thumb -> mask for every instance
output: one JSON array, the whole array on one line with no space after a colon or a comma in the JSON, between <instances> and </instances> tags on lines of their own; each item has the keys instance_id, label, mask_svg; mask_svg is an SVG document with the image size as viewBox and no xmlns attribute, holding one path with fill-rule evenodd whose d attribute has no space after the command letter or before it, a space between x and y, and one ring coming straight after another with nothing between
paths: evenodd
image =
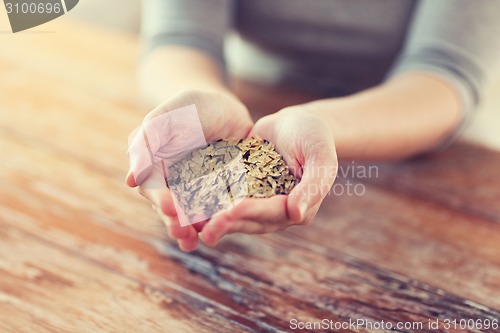
<instances>
[{"instance_id":1,"label":"thumb","mask_svg":"<svg viewBox=\"0 0 500 333\"><path fill-rule=\"evenodd\" d=\"M287 201L287 208L290 218L297 223L307 223L306 219L310 214L312 210L317 209L329 192L336 178L338 167L336 153L333 147L329 147L326 149L318 149L314 152L309 154L311 156L306 156L302 169L302 177L300 181L291 192Z\"/></svg>"}]
</instances>

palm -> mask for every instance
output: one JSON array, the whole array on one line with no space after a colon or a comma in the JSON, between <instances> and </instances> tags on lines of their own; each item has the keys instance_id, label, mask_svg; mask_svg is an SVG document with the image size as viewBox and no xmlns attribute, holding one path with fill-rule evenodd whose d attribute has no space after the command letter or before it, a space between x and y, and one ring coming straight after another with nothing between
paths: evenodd
<instances>
[{"instance_id":1,"label":"palm","mask_svg":"<svg viewBox=\"0 0 500 333\"><path fill-rule=\"evenodd\" d=\"M275 143L277 149L282 155L294 174L301 180L288 196L281 195L266 199L247 199L231 210L215 217L203 228L202 239L209 245L215 245L221 237L227 234L238 232L249 233L267 233L286 228L294 224L307 224L313 219L321 203L328 192L336 176L337 164L333 136L329 128L320 118L310 115L303 109L296 110L283 110L275 114L264 117L256 122L249 136L256 135Z\"/></svg>"},{"instance_id":2,"label":"palm","mask_svg":"<svg viewBox=\"0 0 500 333\"><path fill-rule=\"evenodd\" d=\"M149 113L145 119L145 124L152 124L148 136L154 138L154 151L151 151L151 141L147 145L147 149L135 149L135 155L130 157L132 170L127 177L127 183L131 186L139 186L139 192L151 201L155 210L166 225L171 236L178 239L179 245L185 250L192 250L196 247L200 225L183 227L180 226L170 192L165 186L160 166L156 161L164 160L192 147L193 143L210 142L222 138L233 137L237 138L246 137L252 126L252 122L244 105L231 96L222 94L191 91L176 96ZM194 121L186 121L185 117L163 117L176 110L193 104L197 107ZM134 171L142 162L142 166L139 173ZM167 124L161 119L169 119ZM181 126L176 126L177 122L182 122ZM193 136L198 136L198 140L193 140ZM149 163L149 167L144 167L144 163ZM151 160L151 153L155 157ZM197 127L192 123L198 123ZM191 143L186 145L186 141ZM137 177L140 173L141 177Z\"/></svg>"},{"instance_id":3,"label":"palm","mask_svg":"<svg viewBox=\"0 0 500 333\"><path fill-rule=\"evenodd\" d=\"M314 116L311 116L300 110L300 112L288 112L285 116L279 117L276 115L267 116L258 121L253 128L250 135L258 135L275 143L276 148L283 156L285 161L291 169L295 176L299 178L303 177L304 166L307 161L326 153L333 153L334 149L329 128L324 124L322 120ZM328 158L334 159L333 155Z\"/></svg>"}]
</instances>

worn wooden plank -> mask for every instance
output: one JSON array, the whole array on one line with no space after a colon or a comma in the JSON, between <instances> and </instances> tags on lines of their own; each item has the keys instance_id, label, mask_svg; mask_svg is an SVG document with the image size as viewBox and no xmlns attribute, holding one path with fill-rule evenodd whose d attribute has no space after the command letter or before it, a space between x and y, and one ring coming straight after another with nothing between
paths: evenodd
<instances>
[{"instance_id":1,"label":"worn wooden plank","mask_svg":"<svg viewBox=\"0 0 500 333\"><path fill-rule=\"evenodd\" d=\"M465 218L453 213L416 200L399 198L384 192L373 190L362 197L349 200L342 198L340 203L335 203L335 199L326 202L316 222L308 228L298 228L297 233L307 235L308 239L382 265L390 269L424 281L458 294L492 306L499 306L497 294L499 277L498 256L499 233L498 228L478 220ZM61 204L79 207L105 221L155 234L164 233L164 228L152 222L153 216L144 219L144 207L133 192L123 192L120 176L116 181L94 178L94 170L85 167L91 160L69 169L62 164L55 164L46 160L42 153L29 157L17 156L12 168L32 178L31 193L44 195L56 199L52 207L45 201L35 202L31 208L60 209ZM124 211L124 218L105 217L117 207ZM18 154L22 146L11 148L3 146L2 151L11 156ZM57 160L69 160L53 152L53 158ZM11 188L8 193L15 193L21 188ZM21 176L7 173L10 178ZM29 198L28 194L22 193L20 197ZM12 138L4 138L3 142L9 142ZM361 212L358 207L364 207ZM37 178L46 180L41 182Z\"/></svg>"},{"instance_id":2,"label":"worn wooden plank","mask_svg":"<svg viewBox=\"0 0 500 333\"><path fill-rule=\"evenodd\" d=\"M320 242L335 249L339 249L368 261L373 261L390 269L412 277L425 278L437 286L458 294L492 306L499 306L495 292L499 285L494 282L498 275L498 267L485 265L483 270L478 268L488 250L490 261L498 252L498 228L473 219L462 218L445 210L437 210L437 214L421 215L423 202L394 198L381 205L385 195L375 192L364 199L349 200L342 204L333 206L334 200L325 203L324 207L339 207L333 209L323 208L315 224L305 230L300 229L296 232L310 235L310 240ZM88 206L89 200L95 199L92 207L87 209L100 216L114 210L118 207L126 212L126 218L113 218L113 223L152 233L163 233L163 228L148 221L140 223L142 203L133 191L124 192L121 180L125 172L126 161L122 150L115 150L124 144L117 141L117 136L125 140L127 125L134 117L129 117L127 122L118 121L104 133L92 130L88 135L73 136L72 116L76 117L81 126L91 129L93 121L111 122L112 116L99 111L103 106L88 109L85 102L73 108L72 100L84 100L85 92L73 92L70 97L57 95L36 110L27 108L22 117L34 117L40 110L51 115L36 122L26 121L24 126L14 126L22 121L16 114L1 119L0 126L10 133L3 141L19 140L20 145L34 146L37 150L46 149L57 161L71 161L74 157L80 161L78 166L68 169L62 164L55 165L45 160L42 155L24 159L20 156L16 157L15 168L22 168L25 175L33 174L34 193L44 193L73 206L82 207ZM45 129L51 125L51 118L68 125L54 128L51 136L46 135ZM422 229L414 228L412 224L416 221L428 221L427 227ZM17 148L2 147L5 153L13 156L18 154ZM364 238L384 239L388 242L367 242ZM106 175L105 179L92 177L95 172ZM330 238L340 234L344 236L332 242ZM460 267L463 277L454 274ZM457 220L461 221L462 229L457 228ZM119 112L111 108L108 113L115 114ZM72 113L65 112L66 108L71 108ZM396 205L398 209L387 209ZM444 264L436 265L436 260ZM45 179L43 183L36 178ZM28 89L28 93L37 93ZM440 255L432 255L433 251ZM342 213L336 214L339 209Z\"/></svg>"},{"instance_id":3,"label":"worn wooden plank","mask_svg":"<svg viewBox=\"0 0 500 333\"><path fill-rule=\"evenodd\" d=\"M0 232L0 331L5 333L44 332L90 332L202 332L213 333L216 326L220 332L259 332L232 321L222 310L216 315L210 305L194 301L192 297L173 291L160 290L131 277L125 277L102 265L97 264L90 258L84 258L74 249L64 249L33 235L24 233L17 228L5 224L2 218Z\"/></svg>"},{"instance_id":4,"label":"worn wooden plank","mask_svg":"<svg viewBox=\"0 0 500 333\"><path fill-rule=\"evenodd\" d=\"M297 228L291 231L296 235L355 256L439 287L454 290L464 296L496 307L500 306L500 281L498 263L500 250L498 234L500 229L498 225L486 221L498 221L500 194L500 178L496 175L500 167L499 153L479 146L461 142L455 144L447 151L430 157L397 163L375 164L364 164L342 161L336 184L339 192L360 183L368 192L359 197L343 197L326 200L312 228ZM240 82L235 86L249 106L255 109L272 111L297 103L302 103L317 98L317 96L269 87L259 87L246 82ZM369 168L375 168L367 178ZM265 97L271 92L272 101Z\"/></svg>"},{"instance_id":5,"label":"worn wooden plank","mask_svg":"<svg viewBox=\"0 0 500 333\"><path fill-rule=\"evenodd\" d=\"M178 299L184 299L195 308L192 313L195 317L201 309L210 308L210 312L229 319L247 320L261 325L258 331L276 331L276 327L286 330L290 318L315 321L327 318L338 321L361 318L375 320L414 322L426 322L434 318L469 318L482 320L499 318L500 313L410 279L387 272L338 254L319 246L281 235L277 235L259 240L249 236L225 243L219 250L203 250L193 254L181 253L174 244L151 238L134 239L129 235L112 235L87 223L85 232L80 235L59 231L54 228L31 228L33 237L47 239L94 262L140 281L169 295L179 292ZM65 262L61 258L55 257L57 263ZM16 217L16 228L22 226ZM82 287L81 293L87 294L86 287ZM226 308L236 312L223 313ZM284 263L276 266L277 259Z\"/></svg>"},{"instance_id":6,"label":"worn wooden plank","mask_svg":"<svg viewBox=\"0 0 500 333\"><path fill-rule=\"evenodd\" d=\"M364 192L361 196L333 195L326 200L317 218L312 225L305 228L297 228L289 230L297 236L342 252L440 288L451 291L467 298L500 309L500 228L496 223L475 217L467 216L429 202L391 192L371 185L363 184Z\"/></svg>"},{"instance_id":7,"label":"worn wooden plank","mask_svg":"<svg viewBox=\"0 0 500 333\"><path fill-rule=\"evenodd\" d=\"M369 192L361 198L343 199L341 204L336 204L334 196L326 202L315 223L308 228L298 228L297 233L308 235L308 239L382 265L390 269L414 278L423 278L437 286L458 294L492 306L500 306L495 293L498 289L498 260L499 228L477 220L464 218L452 212L415 200L400 198L380 191ZM32 193L40 193L56 199L55 209L60 209L57 205L61 203L75 207L84 207L96 216L106 216L118 207L125 212L123 218L108 218L109 222L154 234L164 233L163 228L143 218L143 205L132 191L124 192L120 177L95 178L92 160L100 161L98 155L103 152L97 151L94 158L90 155L77 165L69 169L62 164L55 164L46 159L42 153L34 153L29 157L18 156L11 172L21 172L32 177ZM13 157L23 145L32 142L31 137L18 134L16 139L22 141L18 147L4 146L2 150ZM71 161L73 156L65 157L59 151L50 151L54 160ZM124 165L116 165L111 174L124 174L120 170ZM120 155L111 151L107 156L110 160L119 159ZM37 150L43 149L39 140ZM43 202L44 209L52 209ZM9 142L12 138L5 138L4 142ZM11 194L20 189L11 189ZM456 274L457 270L461 270L461 275ZM46 180L41 183L37 178ZM27 197L25 193L19 196Z\"/></svg>"},{"instance_id":8,"label":"worn wooden plank","mask_svg":"<svg viewBox=\"0 0 500 333\"><path fill-rule=\"evenodd\" d=\"M193 297L205 306L212 305L214 313L220 314L225 309L232 309L233 313L224 315L246 326L250 320L259 324L258 330L287 330L289 319L296 318L303 320L366 318L373 320L412 321L427 321L434 317L473 318L482 319L498 317L497 312L412 279L388 272L333 251L326 247L295 237L279 234L268 237L236 237L214 250L203 249L194 254L182 253L171 243L165 241L160 234L153 235L121 227L112 222L126 218L120 209L97 214L93 207L100 205L100 200L88 197L82 200L86 205L75 205L67 201L65 193L70 193L75 197L85 196L86 189L72 186L82 183L82 179L91 183L102 176L81 170L77 160L58 163L55 155L48 158L45 153L28 149L19 145L13 148L41 168L33 173L29 167L8 169L9 180L8 189L11 196L1 198L4 208L0 210L0 219L10 226L71 251L77 252L83 257L102 266L169 293L176 291L187 297ZM56 182L51 192L36 182L37 174L43 175L42 181ZM81 178L71 177L72 169L82 171ZM7 140L2 140L1 149L9 152ZM391 304L390 310L383 310L382 304ZM152 213L147 210L146 218L152 219ZM51 177L44 168L56 175ZM128 199L128 205L136 200ZM63 187L69 185L71 192ZM65 180L58 183L56 178Z\"/></svg>"},{"instance_id":9,"label":"worn wooden plank","mask_svg":"<svg viewBox=\"0 0 500 333\"><path fill-rule=\"evenodd\" d=\"M491 236L498 235L498 228L494 229L487 225L478 230L481 221L462 219L461 225L468 226L457 238L457 216L450 218L445 211L439 211L439 223L432 221L432 215L420 218L436 225L441 234L422 233L427 229L405 231L405 221L401 222L402 217L409 217L427 209L416 206L413 200L395 210L386 209L401 200L394 196L394 202L387 200L385 206L378 203L385 198L375 194L369 197L369 201L355 200L340 206L341 216L337 216L336 209L323 211L318 219L319 232L310 231L315 236L309 239L321 241L321 235L325 235L328 243L331 235L342 234L346 236L335 242L342 249L351 251L361 258L371 260L377 259L363 254L372 254L379 257L377 262L389 264L392 269L412 276L420 272L420 276L433 276L433 283L439 282L438 286L459 291L470 297L475 294L474 300L488 302L490 301L482 298L491 295L490 299L497 300L488 288L481 292L480 290L491 284L474 279L476 269L469 269L467 277L459 280L457 285L449 285L449 277L457 270L457 257L465 258L462 267L463 271L472 264L474 268L478 259L482 259L475 249L482 249L484 243L491 244L488 251L494 256L498 249L494 247L497 238ZM128 225L133 224L134 228L149 228L147 224L137 224L133 217L140 217L143 213L134 205L128 204L126 200L134 199L133 192L128 192L125 196L121 189L120 177L114 177L125 172L118 169L124 165L98 165L104 162L98 157L103 153L103 148L97 146L96 150L88 151L87 156L78 166L66 171L61 167L53 171L54 166L42 159L35 163L20 163L21 166L32 167L29 165L48 166L42 170L37 171L41 178L51 180L42 184L36 181L39 192L59 192L58 200L67 200L75 195L71 193L85 192L79 194L80 202L72 203L85 207L85 201L97 196L99 197L99 206L92 207L94 212L106 212L122 206L129 218L117 221L117 223ZM429 250L450 247L442 240L445 239L451 243L452 250L447 250L448 255L441 260L450 263L441 267L442 276L435 270L430 274L425 269L410 273L407 263L411 254L413 259L420 258L420 264L425 263L420 247ZM398 251L387 251L384 243L351 242L353 237L361 237L357 234L366 229L370 221L376 221L383 217L382 221L387 221L386 214L392 210L393 214L389 222L384 225L378 222L376 228L370 228L372 234L385 239L391 239L391 244L398 244ZM90 165L91 170L109 169L115 167L117 171L107 171L117 180L103 186L102 181L93 180L85 165ZM86 136L77 136L69 145L66 139L66 147L74 147L78 150L90 145L93 139ZM39 129L31 127L29 134L19 133L15 137L29 145L32 140L31 136ZM70 158L63 151L49 151L58 160ZM356 216L357 224L354 223L350 211L359 212L358 206L365 207L362 212ZM108 160L119 160L119 154L107 154ZM54 176L71 171L71 175L63 178ZM59 120L65 120L65 114L60 111ZM409 246L415 243L416 236L420 241L418 246ZM7 154L16 155L16 149L11 149ZM83 185L77 180L80 178L87 179ZM327 222L329 232L321 228ZM463 251L465 246L470 249L471 253ZM150 232L164 232L161 228ZM111 191L116 194L110 196L106 193ZM68 183L67 178L76 180ZM397 259L394 256L405 253ZM349 221L341 224L338 220ZM60 187L70 187L63 191ZM341 241L350 237L351 241ZM375 216L368 220L366 216ZM52 146L52 141L46 144ZM325 202L325 207L331 204ZM338 221L332 224L330 220ZM11 141L12 137L4 140ZM26 168L25 173L31 172Z\"/></svg>"}]
</instances>

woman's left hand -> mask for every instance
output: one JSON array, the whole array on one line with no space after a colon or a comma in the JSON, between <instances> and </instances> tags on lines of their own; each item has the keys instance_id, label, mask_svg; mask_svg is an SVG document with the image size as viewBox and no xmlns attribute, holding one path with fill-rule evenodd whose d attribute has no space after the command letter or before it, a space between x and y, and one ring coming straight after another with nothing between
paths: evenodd
<instances>
[{"instance_id":1,"label":"woman's left hand","mask_svg":"<svg viewBox=\"0 0 500 333\"><path fill-rule=\"evenodd\" d=\"M262 118L256 122L249 136L257 135L274 143L277 150L283 157L292 172L300 181L288 195L279 195L265 199L248 198L229 211L223 212L213 217L204 227L201 234L201 238L208 246L215 246L223 236L233 233L263 234L285 229L293 225L304 225L310 223L316 214L322 202L331 189L337 173L338 164L332 131L323 119L312 112L306 104L283 109L276 113Z\"/></svg>"}]
</instances>

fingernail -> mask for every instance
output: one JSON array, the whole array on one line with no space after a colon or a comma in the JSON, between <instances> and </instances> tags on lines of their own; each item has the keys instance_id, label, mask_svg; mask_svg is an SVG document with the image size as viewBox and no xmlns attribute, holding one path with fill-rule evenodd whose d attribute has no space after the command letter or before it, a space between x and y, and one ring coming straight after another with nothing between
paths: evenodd
<instances>
[{"instance_id":1,"label":"fingernail","mask_svg":"<svg viewBox=\"0 0 500 333\"><path fill-rule=\"evenodd\" d=\"M305 218L306 213L308 206L306 202L305 201L301 201L299 204L300 222L302 222Z\"/></svg>"},{"instance_id":2,"label":"fingernail","mask_svg":"<svg viewBox=\"0 0 500 333\"><path fill-rule=\"evenodd\" d=\"M125 178L125 181L127 185L131 187L135 187L137 184L135 183L135 179L133 175L132 170L129 170Z\"/></svg>"}]
</instances>

